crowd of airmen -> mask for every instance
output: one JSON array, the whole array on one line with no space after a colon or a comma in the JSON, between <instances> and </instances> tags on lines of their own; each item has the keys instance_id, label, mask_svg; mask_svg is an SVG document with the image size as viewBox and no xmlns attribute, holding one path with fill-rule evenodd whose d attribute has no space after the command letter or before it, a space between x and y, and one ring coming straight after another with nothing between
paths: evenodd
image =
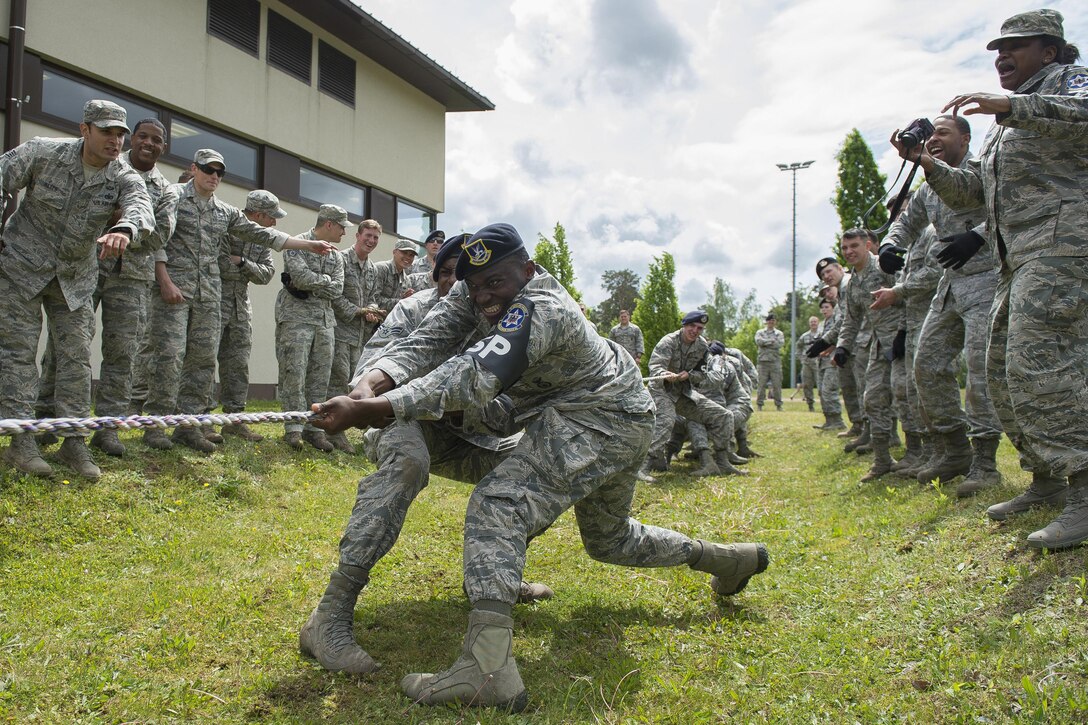
<instances>
[{"instance_id":1,"label":"crowd of airmen","mask_svg":"<svg viewBox=\"0 0 1088 725\"><path fill-rule=\"evenodd\" d=\"M25 192L5 230L0 265L0 417L29 418L34 413L83 418L90 413L90 350L96 305L103 311L103 371L95 403L99 415L202 413L213 407L214 366L219 363L224 411L244 410L251 313L246 287L271 282L270 249L284 250L285 262L276 312L281 401L286 410L314 409L309 425L287 428L288 445L352 449L343 432L357 426L376 471L362 479L326 590L300 632L300 650L328 669L366 675L380 666L354 639L354 607L375 566L396 542L408 509L433 472L473 485L464 522L464 590L472 606L462 654L449 670L405 676L401 688L417 704L461 702L521 711L528 697L513 655L513 604L551 596L549 587L522 580L529 543L572 507L587 554L606 563L639 567L683 567L708 574L715 594L732 597L769 565L762 543L718 544L640 522L630 516L636 481L668 468L686 438L700 464L697 475L736 474L751 455L746 428L768 385L779 410L783 339L772 315L757 336L757 361L703 336L707 313L693 310L650 352L648 380L640 376L645 340L627 312L602 336L554 277L533 263L516 229L493 223L472 234L429 236L417 261L415 242L400 240L389 262L369 260L382 229L371 220L360 223L350 249L335 248L350 224L343 208L323 204L312 229L295 237L274 229L284 213L273 194L255 190L239 210L213 195L227 168L222 154L198 150L185 183L168 184L154 166L167 141L155 119L135 124L130 153L120 155L127 129L124 109L103 100L86 104L80 139L35 139L0 157L4 193ZM1074 64L1057 12L1035 11L1009 19L993 44L1005 95L957 96L924 149L896 148L923 167L927 176L879 247L872 231L851 228L842 234L841 258L820 259L821 315L799 341L810 411L818 388L825 429L854 435L847 449L874 452L866 481L894 472L931 482L962 478L956 493L970 496L1001 482L994 455L1004 430L1033 476L1028 492L987 511L996 520L1037 505L1066 506L1054 523L1028 537L1034 547L1063 548L1088 538L1088 312L1083 153L1079 153L1088 119L1088 71ZM31 434L15 435L3 456L15 468L42 476L51 472ZM999 119L976 160L968 155L970 127L954 112L967 103ZM147 445L214 450L213 429L145 432ZM99 473L79 433L62 442L59 459L91 479ZM41 382L34 356L45 310L49 340ZM112 456L125 453L119 438L103 430L94 444ZM955 370L961 351L967 362L966 410L961 406ZM906 456L892 460L896 420L906 435ZM243 424L223 431L255 439ZM840 393L852 427L843 432Z\"/></svg>"}]
</instances>

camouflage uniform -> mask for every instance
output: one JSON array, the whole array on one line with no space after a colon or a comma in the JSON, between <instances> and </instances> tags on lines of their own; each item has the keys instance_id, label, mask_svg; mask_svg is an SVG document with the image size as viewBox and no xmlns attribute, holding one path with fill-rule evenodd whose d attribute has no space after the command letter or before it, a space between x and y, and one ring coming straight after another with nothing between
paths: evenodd
<instances>
[{"instance_id":1,"label":"camouflage uniform","mask_svg":"<svg viewBox=\"0 0 1088 725\"><path fill-rule=\"evenodd\" d=\"M817 340L818 333L808 330L799 337L794 347L795 355L801 367L801 381L804 398L810 409L815 403L814 390L819 384L819 360L808 357L805 353L809 346Z\"/></svg>"},{"instance_id":2,"label":"camouflage uniform","mask_svg":"<svg viewBox=\"0 0 1088 725\"><path fill-rule=\"evenodd\" d=\"M916 383L915 370L916 351L920 334L943 270L936 257L939 248L936 242L937 238L932 226L924 228L914 239L904 239L908 250L904 259L904 267L897 276L898 281L892 288L904 306L903 322L906 333L904 358L893 361L893 377L897 397L905 403L910 415L901 421L905 433L922 433L925 428L921 401ZM892 240L892 235L903 221L904 214L893 224L885 242Z\"/></svg>"},{"instance_id":3,"label":"camouflage uniform","mask_svg":"<svg viewBox=\"0 0 1088 725\"><path fill-rule=\"evenodd\" d=\"M657 411L649 453L652 459L664 460L666 446L671 436L677 415L705 425L710 436L710 449L716 452L727 451L734 434L733 416L720 405L712 401L696 389L703 384L708 376L714 379L706 384L716 387L723 383L721 370L707 370L708 342L701 335L690 345L682 340L682 330L677 330L664 336L653 349L649 362L649 372L651 377L688 371L689 379L681 382L651 381L648 387Z\"/></svg>"},{"instance_id":4,"label":"camouflage uniform","mask_svg":"<svg viewBox=\"0 0 1088 725\"><path fill-rule=\"evenodd\" d=\"M323 402L328 392L334 347L334 330L336 321L331 302L341 296L344 284L344 260L342 254L332 253L324 256L301 250L289 250L283 253L285 272L290 275L292 287L309 295L302 300L283 288L278 294L276 304L276 350L279 367L279 398L283 411L309 411L311 404ZM288 423L285 427L287 433L304 430L301 423ZM316 239L313 229L297 237L303 239ZM319 431L316 427L306 424L305 431Z\"/></svg>"},{"instance_id":5,"label":"camouflage uniform","mask_svg":"<svg viewBox=\"0 0 1088 725\"><path fill-rule=\"evenodd\" d=\"M389 311L391 307L382 307L378 302L378 280L377 265L368 258L361 261L352 246L340 252L343 260L344 280L342 294L331 302L336 319L333 359L330 371L327 398L345 394L350 391L349 380L357 364L362 349L367 343L380 323L368 322L360 311L364 307L373 307Z\"/></svg>"},{"instance_id":6,"label":"camouflage uniform","mask_svg":"<svg viewBox=\"0 0 1088 725\"><path fill-rule=\"evenodd\" d=\"M748 430L748 422L754 410L751 404L751 394L758 376L755 364L738 348L725 347L724 354L734 362L734 368L737 372L740 383L749 397L748 414L743 417L743 422L738 422L735 427L735 434L743 450L746 446L742 443L746 441Z\"/></svg>"},{"instance_id":7,"label":"camouflage uniform","mask_svg":"<svg viewBox=\"0 0 1088 725\"><path fill-rule=\"evenodd\" d=\"M90 413L90 346L94 322L91 305L99 278L97 238L106 230L113 211L120 206L123 214L114 229L126 229L132 237L129 249L138 250L154 226L153 210L144 182L130 167L115 159L87 179L81 157L83 140L35 138L0 156L0 174L2 178L1 214L8 196L26 188L26 192L6 226L0 260L0 344L0 418L31 418L40 385L35 353L42 326L42 309L48 314L48 333L56 351L55 413L63 417L87 417ZM64 436L81 437L85 434L64 432Z\"/></svg>"},{"instance_id":8,"label":"camouflage uniform","mask_svg":"<svg viewBox=\"0 0 1088 725\"><path fill-rule=\"evenodd\" d=\"M156 252L156 262L163 262L171 280L184 296L183 303L167 304L159 293L152 295L150 331L152 354L149 370L154 382L150 386L146 408L151 415L201 414L207 406L208 391L212 388L221 330L222 286L219 258L221 249L232 238L281 250L289 236L272 228L265 228L247 218L240 209L221 201L213 195L207 200L200 199L191 182L173 187L178 195L175 230L163 249Z\"/></svg>"},{"instance_id":9,"label":"camouflage uniform","mask_svg":"<svg viewBox=\"0 0 1088 725\"><path fill-rule=\"evenodd\" d=\"M463 283L458 283L412 336L394 342L373 365L400 383L438 365L437 369L386 394L398 421L439 419L447 412L482 406L506 388L525 432L514 450L481 480L471 495L465 521L464 567L465 588L471 603L487 600L513 604L518 596L527 542L573 505L585 549L592 557L610 563L637 566L676 566L691 559L695 542L682 534L642 524L629 517L637 472L650 443L653 426L653 403L630 356L614 343L592 333L576 303L555 279L540 269L523 289L494 333L462 355L443 362L478 322Z\"/></svg>"},{"instance_id":10,"label":"camouflage uniform","mask_svg":"<svg viewBox=\"0 0 1088 725\"><path fill-rule=\"evenodd\" d=\"M839 378L839 369L833 365L829 355L816 358L818 367L818 386L822 412L827 416L841 420L841 406L839 398L840 389ZM835 315L839 313L837 305L832 317L821 321L816 333L816 338L824 339L829 328L835 322Z\"/></svg>"},{"instance_id":11,"label":"camouflage uniform","mask_svg":"<svg viewBox=\"0 0 1088 725\"><path fill-rule=\"evenodd\" d=\"M947 204L956 210L984 205L987 216L986 236L995 243L1001 262L1000 277L993 304L986 371L989 391L1004 430L1035 472L1066 476L1088 470L1088 302L1083 291L1088 285L1088 201L1083 192L1088 179L1088 159L1083 150L1088 131L1088 69L1078 66L1053 64L1045 66L1009 97L1012 111L999 117L983 142L979 156L957 170L938 161L926 180Z\"/></svg>"},{"instance_id":12,"label":"camouflage uniform","mask_svg":"<svg viewBox=\"0 0 1088 725\"><path fill-rule=\"evenodd\" d=\"M902 303L875 312L869 309L873 291L894 285L894 277L880 270L876 256L868 252L868 262L862 270L855 269L846 290L842 306L845 313L837 345L847 349L864 350L868 355L865 371L864 407L869 421L874 441L890 441L893 415L898 414L901 421L909 418L909 413L895 396L892 381L892 365L886 353L890 353L893 341L902 325ZM871 339L868 347L857 343L862 320L870 321Z\"/></svg>"},{"instance_id":13,"label":"camouflage uniform","mask_svg":"<svg viewBox=\"0 0 1088 725\"><path fill-rule=\"evenodd\" d=\"M782 372L781 350L784 346L784 334L781 330L764 328L756 332L755 341L757 348L757 364L759 376L757 383L757 406L762 407L766 396L767 382L771 384L771 396L780 410L782 406L781 388Z\"/></svg>"},{"instance_id":14,"label":"camouflage uniform","mask_svg":"<svg viewBox=\"0 0 1088 725\"><path fill-rule=\"evenodd\" d=\"M376 298L374 302L381 310L391 310L403 297L405 291L409 289L407 273L398 271L394 261L392 259L374 263L375 270Z\"/></svg>"},{"instance_id":15,"label":"camouflage uniform","mask_svg":"<svg viewBox=\"0 0 1088 725\"><path fill-rule=\"evenodd\" d=\"M137 248L129 247L120 257L100 259L98 282L92 298L92 311L102 306L101 370L94 398L94 410L98 416L125 416L131 413L132 384L137 368L139 350L145 336L151 285L154 281L154 251L161 248L172 232L175 197L165 191L171 186L156 166L146 173L134 170L144 181L154 211L155 227ZM55 417L55 351L52 337L48 337L41 363L41 381L36 410L38 417ZM93 314L90 318L90 333L93 339L95 322ZM120 160L127 168L132 168L123 154Z\"/></svg>"},{"instance_id":16,"label":"camouflage uniform","mask_svg":"<svg viewBox=\"0 0 1088 725\"><path fill-rule=\"evenodd\" d=\"M995 438L1001 435L1001 427L988 391L986 376L986 346L989 333L989 314L997 284L997 259L992 246L986 246L960 270L944 269L920 333L915 361L915 375L927 427L937 433L947 433L965 427L972 438ZM950 209L928 183L919 188L900 220L903 238L931 223L938 239L973 229L979 232L986 213L980 202L959 210ZM961 350L967 363L966 416L960 401L960 390L956 375ZM969 153L959 165L965 169L970 157ZM940 241L933 246L940 249Z\"/></svg>"},{"instance_id":17,"label":"camouflage uniform","mask_svg":"<svg viewBox=\"0 0 1088 725\"><path fill-rule=\"evenodd\" d=\"M629 323L626 326L618 324L610 330L608 337L625 349L631 354L634 359L640 360L644 353L644 338L641 329L633 323Z\"/></svg>"},{"instance_id":18,"label":"camouflage uniform","mask_svg":"<svg viewBox=\"0 0 1088 725\"><path fill-rule=\"evenodd\" d=\"M732 419L732 426L734 430L746 423L752 412L751 398L741 381L741 377L732 358L725 355L709 355L707 362L708 374L695 388L710 400L726 409ZM699 422L683 419L694 452L713 449L706 426Z\"/></svg>"},{"instance_id":19,"label":"camouflage uniform","mask_svg":"<svg viewBox=\"0 0 1088 725\"><path fill-rule=\"evenodd\" d=\"M245 410L249 389L249 366L252 343L252 308L248 292L249 284L268 285L275 272L270 249L231 236L228 247L219 256L220 275L223 282L221 308L221 328L218 353L220 388L219 395L224 413L241 412ZM241 257L241 263L236 265L229 260L231 256ZM214 394L209 401L209 409L214 407Z\"/></svg>"},{"instance_id":20,"label":"camouflage uniform","mask_svg":"<svg viewBox=\"0 0 1088 725\"><path fill-rule=\"evenodd\" d=\"M838 368L837 383L847 410L848 419L857 427L868 419L862 405L864 395L865 373L871 339L871 332L867 317L859 325L852 344L853 348L847 348L851 353L851 358L846 367ZM852 275L845 271L838 288L838 301L830 324L822 325L821 339L833 346L847 346L841 344L841 330L846 317L846 301L850 282Z\"/></svg>"},{"instance_id":21,"label":"camouflage uniform","mask_svg":"<svg viewBox=\"0 0 1088 725\"><path fill-rule=\"evenodd\" d=\"M433 277L433 263L422 249L408 271L407 286L417 292L422 290L434 288L436 283Z\"/></svg>"}]
</instances>

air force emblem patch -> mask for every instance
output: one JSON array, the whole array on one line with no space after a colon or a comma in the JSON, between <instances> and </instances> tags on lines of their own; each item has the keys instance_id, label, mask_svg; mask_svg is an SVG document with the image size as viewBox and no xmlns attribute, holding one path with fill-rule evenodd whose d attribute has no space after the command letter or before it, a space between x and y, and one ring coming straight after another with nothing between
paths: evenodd
<instances>
[{"instance_id":1,"label":"air force emblem patch","mask_svg":"<svg viewBox=\"0 0 1088 725\"><path fill-rule=\"evenodd\" d=\"M1088 95L1088 74L1080 72L1069 77L1066 83L1068 93L1071 95L1082 96Z\"/></svg>"},{"instance_id":2,"label":"air force emblem patch","mask_svg":"<svg viewBox=\"0 0 1088 725\"><path fill-rule=\"evenodd\" d=\"M492 255L491 251L484 243L482 239L477 239L467 244L462 244L462 248L467 255L471 265L476 266L483 266L489 261Z\"/></svg>"},{"instance_id":3,"label":"air force emblem patch","mask_svg":"<svg viewBox=\"0 0 1088 725\"><path fill-rule=\"evenodd\" d=\"M507 312L504 316L497 324L498 332L510 334L520 329L527 319L529 314L528 310L523 303L515 303L508 308Z\"/></svg>"}]
</instances>

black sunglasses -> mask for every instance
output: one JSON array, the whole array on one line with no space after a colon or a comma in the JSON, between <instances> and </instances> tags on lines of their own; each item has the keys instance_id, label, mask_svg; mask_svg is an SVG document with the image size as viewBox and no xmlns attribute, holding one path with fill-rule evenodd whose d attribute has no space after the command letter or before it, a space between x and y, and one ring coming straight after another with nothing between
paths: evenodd
<instances>
[{"instance_id":1,"label":"black sunglasses","mask_svg":"<svg viewBox=\"0 0 1088 725\"><path fill-rule=\"evenodd\" d=\"M222 169L214 167L209 164L195 164L199 170L206 174L213 174L221 178L225 176L225 169Z\"/></svg>"}]
</instances>

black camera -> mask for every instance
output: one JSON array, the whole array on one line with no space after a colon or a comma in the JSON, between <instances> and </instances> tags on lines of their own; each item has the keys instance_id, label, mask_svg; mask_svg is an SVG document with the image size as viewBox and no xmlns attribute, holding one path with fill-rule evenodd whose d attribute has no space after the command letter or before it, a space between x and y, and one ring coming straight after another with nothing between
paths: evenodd
<instances>
[{"instance_id":1,"label":"black camera","mask_svg":"<svg viewBox=\"0 0 1088 725\"><path fill-rule=\"evenodd\" d=\"M934 127L928 119L924 118L919 118L912 121L907 128L898 134L898 139L906 149L910 149L926 141L934 132Z\"/></svg>"}]
</instances>

